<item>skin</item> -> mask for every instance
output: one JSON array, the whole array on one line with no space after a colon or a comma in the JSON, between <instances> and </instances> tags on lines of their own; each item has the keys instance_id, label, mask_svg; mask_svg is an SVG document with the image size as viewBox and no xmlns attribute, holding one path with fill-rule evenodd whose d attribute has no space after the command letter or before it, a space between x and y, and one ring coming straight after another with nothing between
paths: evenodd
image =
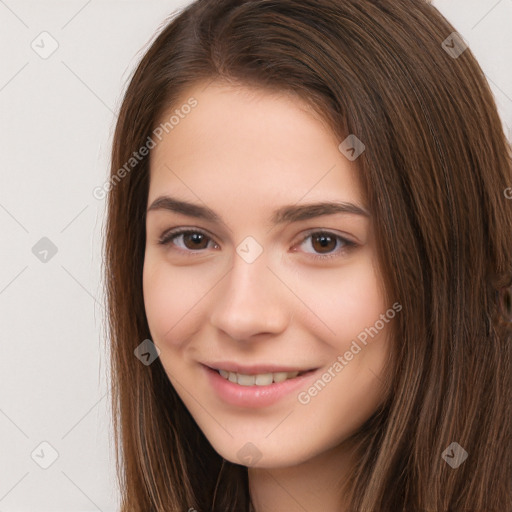
<instances>
[{"instance_id":1,"label":"skin","mask_svg":"<svg viewBox=\"0 0 512 512\"><path fill-rule=\"evenodd\" d=\"M343 442L371 416L383 398L381 375L388 355L387 323L308 404L300 403L295 391L269 407L247 408L226 404L210 386L200 362L226 359L249 365L263 362L328 370L366 327L372 326L391 305L385 303L376 254L371 216L339 213L273 226L269 223L273 211L282 206L327 201L346 201L366 208L358 176L357 160L351 163L338 149L340 141L308 105L291 95L216 82L200 83L186 91L179 106L193 96L199 103L152 149L148 208L159 196L168 195L211 208L223 219L225 225L162 209L148 210L143 286L146 313L153 341L160 350L160 360L173 386L216 451L226 459L241 465L237 451L251 441L260 457L249 469L251 495L257 512L287 511L340 511L343 500L338 483L351 468L351 449ZM198 250L190 236L178 236L166 246L157 242L168 229L185 227L206 232L207 238ZM248 236L252 236L264 250L253 263L246 262L235 249ZM343 241L332 241L325 250L315 238L314 231L325 230L357 243L357 247L343 252ZM320 254L335 254L331 259L314 260Z\"/></svg>"}]
</instances>

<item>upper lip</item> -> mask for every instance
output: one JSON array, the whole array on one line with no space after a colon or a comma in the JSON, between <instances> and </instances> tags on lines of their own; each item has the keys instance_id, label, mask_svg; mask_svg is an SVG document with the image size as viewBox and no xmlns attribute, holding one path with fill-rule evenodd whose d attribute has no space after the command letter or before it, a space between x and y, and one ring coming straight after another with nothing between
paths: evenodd
<instances>
[{"instance_id":1,"label":"upper lip","mask_svg":"<svg viewBox=\"0 0 512 512\"><path fill-rule=\"evenodd\" d=\"M233 362L226 361L224 362L216 362L202 363L206 366L215 370L221 370L249 375L252 375L268 373L287 372L287 373L294 372L304 372L317 369L317 368L301 366L290 366L270 364L265 364L245 365Z\"/></svg>"}]
</instances>

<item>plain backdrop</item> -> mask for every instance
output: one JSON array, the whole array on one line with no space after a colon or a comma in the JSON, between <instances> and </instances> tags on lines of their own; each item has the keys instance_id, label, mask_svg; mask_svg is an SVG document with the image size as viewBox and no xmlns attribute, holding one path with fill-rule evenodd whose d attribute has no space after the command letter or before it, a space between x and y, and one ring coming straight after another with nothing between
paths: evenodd
<instances>
[{"instance_id":1,"label":"plain backdrop","mask_svg":"<svg viewBox=\"0 0 512 512\"><path fill-rule=\"evenodd\" d=\"M108 176L109 152L116 115L126 83L146 48L169 16L188 2L169 0L85 0L47 1L0 0L0 185L0 322L1 344L0 369L0 512L114 511L118 508L109 407L107 354L105 350L101 256L105 201L94 198L93 190L104 183ZM469 44L480 63L491 85L509 139L512 135L512 0L439 0L433 2Z\"/></svg>"}]
</instances>

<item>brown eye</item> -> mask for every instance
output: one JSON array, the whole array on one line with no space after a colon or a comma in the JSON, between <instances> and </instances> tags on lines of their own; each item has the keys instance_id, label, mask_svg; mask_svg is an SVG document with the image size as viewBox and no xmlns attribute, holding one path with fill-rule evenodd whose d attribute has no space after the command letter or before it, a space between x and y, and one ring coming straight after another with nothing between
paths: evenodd
<instances>
[{"instance_id":1,"label":"brown eye","mask_svg":"<svg viewBox=\"0 0 512 512\"><path fill-rule=\"evenodd\" d=\"M328 234L319 234L312 237L312 246L314 250L320 253L328 253L335 249L337 245L337 237L332 236Z\"/></svg>"},{"instance_id":2,"label":"brown eye","mask_svg":"<svg viewBox=\"0 0 512 512\"><path fill-rule=\"evenodd\" d=\"M307 250L304 252L311 254L312 258L320 260L342 256L350 250L355 248L359 245L339 235L329 232L317 231L315 232L310 232L307 236L303 238L301 245L310 247L312 251Z\"/></svg>"},{"instance_id":3,"label":"brown eye","mask_svg":"<svg viewBox=\"0 0 512 512\"><path fill-rule=\"evenodd\" d=\"M207 244L208 238L201 233L195 232L190 232L182 234L183 238L183 242L186 248L194 250L195 249L203 249L207 247L208 243ZM206 240L206 245L205 243Z\"/></svg>"},{"instance_id":4,"label":"brown eye","mask_svg":"<svg viewBox=\"0 0 512 512\"><path fill-rule=\"evenodd\" d=\"M197 230L188 230L173 231L164 233L159 240L158 243L162 245L173 245L185 252L199 252L208 248L209 242L214 243L212 239L206 234Z\"/></svg>"}]
</instances>

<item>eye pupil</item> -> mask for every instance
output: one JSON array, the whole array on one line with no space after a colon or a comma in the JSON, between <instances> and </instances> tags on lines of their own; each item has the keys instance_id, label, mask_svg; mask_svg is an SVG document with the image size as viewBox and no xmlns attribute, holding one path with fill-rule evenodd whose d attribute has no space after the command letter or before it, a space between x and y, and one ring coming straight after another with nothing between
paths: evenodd
<instances>
[{"instance_id":1,"label":"eye pupil","mask_svg":"<svg viewBox=\"0 0 512 512\"><path fill-rule=\"evenodd\" d=\"M201 233L197 233L191 232L193 233L185 233L183 236L184 241L187 248L197 249L198 248L203 248L199 246L202 244L201 243L205 241L206 237L202 234ZM186 240L192 240L192 247L188 247L186 242L188 241Z\"/></svg>"},{"instance_id":2,"label":"eye pupil","mask_svg":"<svg viewBox=\"0 0 512 512\"><path fill-rule=\"evenodd\" d=\"M325 252L329 252L335 249L336 245L336 240L335 238L328 235L318 235L314 237L313 236L314 241L319 241L320 249L319 253L320 251L321 253L321 249L329 249L329 250ZM318 249L313 241L313 245L316 251ZM334 245L331 247L328 246L331 244L331 246L334 241Z\"/></svg>"}]
</instances>

